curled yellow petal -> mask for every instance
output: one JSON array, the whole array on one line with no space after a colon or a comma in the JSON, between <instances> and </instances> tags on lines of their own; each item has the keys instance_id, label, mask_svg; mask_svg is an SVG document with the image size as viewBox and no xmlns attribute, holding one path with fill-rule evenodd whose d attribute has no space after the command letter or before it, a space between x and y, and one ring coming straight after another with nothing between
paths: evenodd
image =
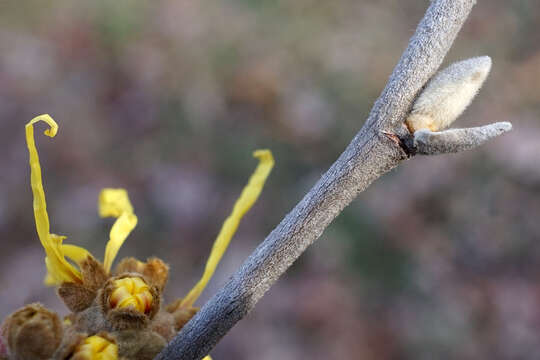
<instances>
[{"instance_id":1,"label":"curled yellow petal","mask_svg":"<svg viewBox=\"0 0 540 360\"><path fill-rule=\"evenodd\" d=\"M88 258L91 254L89 251L81 247L69 244L64 244L63 246L62 244L62 249L64 256L69 258L75 262L75 263L79 264Z\"/></svg>"},{"instance_id":2,"label":"curled yellow petal","mask_svg":"<svg viewBox=\"0 0 540 360\"><path fill-rule=\"evenodd\" d=\"M113 217L117 218L121 216L124 212L130 213L134 212L126 190L121 188L117 189L109 188L105 188L100 192L99 199L99 215L102 217Z\"/></svg>"},{"instance_id":3,"label":"curled yellow petal","mask_svg":"<svg viewBox=\"0 0 540 360\"><path fill-rule=\"evenodd\" d=\"M104 337L98 335L94 335L87 338L76 347L74 353L72 357L74 358L88 360L118 360L118 346Z\"/></svg>"},{"instance_id":4,"label":"curled yellow petal","mask_svg":"<svg viewBox=\"0 0 540 360\"><path fill-rule=\"evenodd\" d=\"M41 170L38 153L35 145L33 125L39 121L43 121L48 124L50 128L45 131L45 136L54 137L58 130L58 125L49 115L45 114L35 117L25 126L26 138L29 154L29 160L31 171L31 185L33 196L33 207L37 233L46 253L46 265L48 270L48 274L45 280L47 284L60 284L63 282L81 282L81 277L80 272L64 258L62 247L62 242L65 237L55 235L50 233L50 228L49 219L46 207L46 201L42 181Z\"/></svg>"},{"instance_id":5,"label":"curled yellow petal","mask_svg":"<svg viewBox=\"0 0 540 360\"><path fill-rule=\"evenodd\" d=\"M61 247L62 256L69 258L79 265L81 262L91 256L90 252L84 248L73 245L66 244L62 244ZM62 279L52 275L55 271L47 257L45 260L48 272L44 280L45 285L50 286L58 285L64 282ZM61 237L60 241L61 240L66 237Z\"/></svg>"},{"instance_id":6,"label":"curled yellow petal","mask_svg":"<svg viewBox=\"0 0 540 360\"><path fill-rule=\"evenodd\" d=\"M114 281L114 286L115 288L110 295L109 302L111 308L124 308L131 307L135 310L142 313L148 313L151 309L154 299L149 286L145 281L137 277L128 277L120 279Z\"/></svg>"},{"instance_id":7,"label":"curled yellow petal","mask_svg":"<svg viewBox=\"0 0 540 360\"><path fill-rule=\"evenodd\" d=\"M185 307L192 306L204 289L212 276L219 262L227 248L233 235L236 231L242 218L253 205L259 196L266 180L274 164L273 156L269 150L256 150L253 155L259 159L259 163L255 171L250 178L247 185L244 188L239 198L236 202L230 215L224 222L220 231L214 243L202 277L195 286L182 301L180 306Z\"/></svg>"},{"instance_id":8,"label":"curled yellow petal","mask_svg":"<svg viewBox=\"0 0 540 360\"><path fill-rule=\"evenodd\" d=\"M57 285L57 281L56 280L48 271L46 275L44 279L44 284L47 286L53 286ZM47 268L47 271L49 268L47 265L47 260L45 260Z\"/></svg>"},{"instance_id":9,"label":"curled yellow petal","mask_svg":"<svg viewBox=\"0 0 540 360\"><path fill-rule=\"evenodd\" d=\"M110 232L110 238L106 247L104 261L104 268L109 273L113 262L120 248L127 237L137 224L137 218L133 212L133 208L130 202L126 189L115 189L107 188L102 190L99 196L99 204L98 202L99 213L101 217L116 217L117 219L113 225Z\"/></svg>"}]
</instances>

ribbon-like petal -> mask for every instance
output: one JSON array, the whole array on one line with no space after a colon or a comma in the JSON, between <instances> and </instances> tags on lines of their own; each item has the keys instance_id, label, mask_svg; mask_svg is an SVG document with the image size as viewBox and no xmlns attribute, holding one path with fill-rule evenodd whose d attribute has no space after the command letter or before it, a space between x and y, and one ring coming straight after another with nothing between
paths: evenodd
<instances>
[{"instance_id":1,"label":"ribbon-like petal","mask_svg":"<svg viewBox=\"0 0 540 360\"><path fill-rule=\"evenodd\" d=\"M115 189L107 188L102 190L99 196L99 204L98 202L99 214L102 217L113 217L117 218L110 231L110 238L106 247L104 261L104 267L107 273L111 271L112 264L120 248L130 233L135 227L138 221L136 216L133 212L133 208L129 199L126 189Z\"/></svg>"},{"instance_id":2,"label":"ribbon-like petal","mask_svg":"<svg viewBox=\"0 0 540 360\"><path fill-rule=\"evenodd\" d=\"M187 307L192 306L204 289L214 273L217 266L228 246L239 225L241 219L250 209L256 201L260 194L266 180L269 175L274 164L274 160L272 154L269 150L258 150L253 153L254 157L259 159L259 163L255 171L251 176L247 184L244 188L240 196L234 205L232 212L229 217L225 220L219 233L214 243L203 273L202 277L199 281L182 301L180 307Z\"/></svg>"},{"instance_id":3,"label":"ribbon-like petal","mask_svg":"<svg viewBox=\"0 0 540 360\"><path fill-rule=\"evenodd\" d=\"M43 187L40 164L34 138L34 132L33 125L39 121L43 121L48 124L50 128L45 131L45 136L54 137L58 130L58 125L47 113L34 118L25 126L26 138L29 154L29 160L31 171L31 185L33 196L33 207L37 233L47 255L45 260L48 271L45 281L48 284L60 284L64 282L81 282L82 277L79 271L65 259L62 247L62 242L65 237L50 233L50 228L49 219L46 207L46 201Z\"/></svg>"}]
</instances>

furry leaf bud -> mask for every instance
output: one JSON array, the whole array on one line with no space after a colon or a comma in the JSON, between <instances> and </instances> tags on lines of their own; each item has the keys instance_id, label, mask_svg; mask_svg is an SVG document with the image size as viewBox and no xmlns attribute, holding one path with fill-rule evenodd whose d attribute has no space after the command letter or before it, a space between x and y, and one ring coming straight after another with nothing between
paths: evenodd
<instances>
[{"instance_id":1,"label":"furry leaf bud","mask_svg":"<svg viewBox=\"0 0 540 360\"><path fill-rule=\"evenodd\" d=\"M454 63L445 69L437 73L428 83L414 103L411 112L406 120L406 124L411 134L422 129L434 131L439 131L444 129L451 125L463 112L475 96L489 73L491 66L491 58L487 56L482 56L469 59Z\"/></svg>"}]
</instances>

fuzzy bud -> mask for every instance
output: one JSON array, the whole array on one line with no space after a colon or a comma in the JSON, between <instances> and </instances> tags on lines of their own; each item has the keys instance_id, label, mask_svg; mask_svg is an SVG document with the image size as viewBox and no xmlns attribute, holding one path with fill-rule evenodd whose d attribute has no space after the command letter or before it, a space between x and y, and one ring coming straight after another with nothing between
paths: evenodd
<instances>
[{"instance_id":1,"label":"fuzzy bud","mask_svg":"<svg viewBox=\"0 0 540 360\"><path fill-rule=\"evenodd\" d=\"M116 330L133 329L140 329L146 327L159 310L160 300L160 293L157 287L149 285L147 281L140 275L132 273L128 273L109 279L102 290L98 300L101 309L112 328Z\"/></svg>"},{"instance_id":2,"label":"fuzzy bud","mask_svg":"<svg viewBox=\"0 0 540 360\"><path fill-rule=\"evenodd\" d=\"M434 131L439 131L444 129L451 125L470 103L482 85L490 70L491 66L491 58L487 56L481 56L454 63L445 69L437 73L428 83L416 100L406 121L406 125L411 133L423 129Z\"/></svg>"},{"instance_id":3,"label":"fuzzy bud","mask_svg":"<svg viewBox=\"0 0 540 360\"><path fill-rule=\"evenodd\" d=\"M25 306L14 313L7 318L3 326L3 332L6 339L9 351L12 359L23 360L39 360L50 359L60 344L63 336L63 328L62 323L57 314L47 309L40 304L34 303Z\"/></svg>"},{"instance_id":4,"label":"fuzzy bud","mask_svg":"<svg viewBox=\"0 0 540 360\"><path fill-rule=\"evenodd\" d=\"M142 278L136 277L128 277L126 278L118 279L113 281L115 288L112 292L109 299L109 303L112 308L123 308L132 307L139 312L146 313L150 310L153 300L149 286Z\"/></svg>"}]
</instances>

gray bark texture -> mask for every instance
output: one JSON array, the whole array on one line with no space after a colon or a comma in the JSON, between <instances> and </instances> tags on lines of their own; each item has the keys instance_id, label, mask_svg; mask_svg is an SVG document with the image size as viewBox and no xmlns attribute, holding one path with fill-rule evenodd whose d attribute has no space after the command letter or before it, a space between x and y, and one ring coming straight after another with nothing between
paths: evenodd
<instances>
[{"instance_id":1,"label":"gray bark texture","mask_svg":"<svg viewBox=\"0 0 540 360\"><path fill-rule=\"evenodd\" d=\"M324 230L343 209L375 180L411 156L400 139L413 137L403 124L413 102L422 88L438 69L476 1L472 0L434 0L416 30L379 99L375 102L367 121L342 154L307 194L256 249L216 295L212 297L155 359L168 359L194 360L203 358L230 329L250 311L272 285L315 240L320 237Z\"/></svg>"}]
</instances>

